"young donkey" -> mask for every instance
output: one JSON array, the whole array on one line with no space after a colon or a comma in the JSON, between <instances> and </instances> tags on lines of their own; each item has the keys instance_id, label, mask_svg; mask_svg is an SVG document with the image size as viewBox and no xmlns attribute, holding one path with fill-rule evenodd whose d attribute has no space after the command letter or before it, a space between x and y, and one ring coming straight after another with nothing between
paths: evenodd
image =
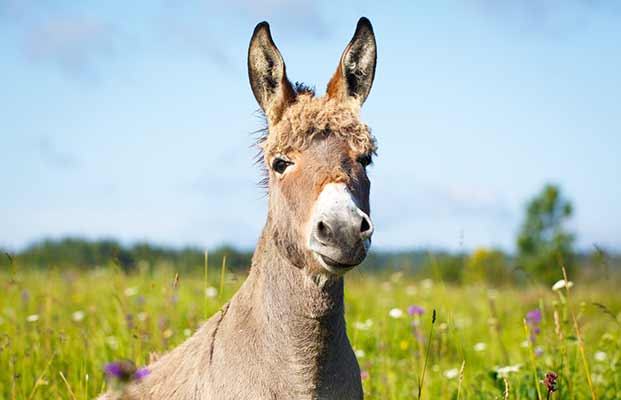
<instances>
[{"instance_id":1,"label":"young donkey","mask_svg":"<svg viewBox=\"0 0 621 400\"><path fill-rule=\"evenodd\" d=\"M268 172L269 208L267 220L253 257L249 277L231 300L187 341L148 367L151 373L140 382L129 385L122 397L135 399L359 399L363 397L359 367L346 334L343 298L343 275L364 260L370 244L373 227L369 215L369 182L365 169L375 151L375 144L367 126L359 120L359 111L371 88L375 72L376 46L372 27L368 19L361 18L351 41L344 51L325 97L317 98L310 90L292 86L286 75L284 62L272 39L268 23L262 22L256 26L248 51L249 78L254 95L267 117L268 133L260 144ZM115 394L109 393L102 398L114 398Z\"/></svg>"}]
</instances>

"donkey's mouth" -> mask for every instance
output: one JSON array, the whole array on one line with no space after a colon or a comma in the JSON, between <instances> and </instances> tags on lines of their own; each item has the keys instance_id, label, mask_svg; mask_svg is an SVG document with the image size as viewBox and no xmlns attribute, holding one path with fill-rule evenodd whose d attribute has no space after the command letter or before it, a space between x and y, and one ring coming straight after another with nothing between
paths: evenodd
<instances>
[{"instance_id":1,"label":"donkey's mouth","mask_svg":"<svg viewBox=\"0 0 621 400\"><path fill-rule=\"evenodd\" d=\"M353 263L355 264L347 263L342 263L337 261L322 254L316 253L324 264L329 268L326 268L332 272L342 273L359 265L359 263Z\"/></svg>"}]
</instances>

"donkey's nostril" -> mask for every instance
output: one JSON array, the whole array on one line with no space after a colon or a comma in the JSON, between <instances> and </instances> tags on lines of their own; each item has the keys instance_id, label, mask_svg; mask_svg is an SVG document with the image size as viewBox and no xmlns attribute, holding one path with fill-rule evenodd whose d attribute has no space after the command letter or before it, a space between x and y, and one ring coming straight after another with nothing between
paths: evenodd
<instances>
[{"instance_id":1,"label":"donkey's nostril","mask_svg":"<svg viewBox=\"0 0 621 400\"><path fill-rule=\"evenodd\" d=\"M316 235L318 239L324 242L329 241L331 236L332 231L328 224L324 223L323 221L319 221L317 224L316 231Z\"/></svg>"},{"instance_id":2,"label":"donkey's nostril","mask_svg":"<svg viewBox=\"0 0 621 400\"><path fill-rule=\"evenodd\" d=\"M368 217L366 215L362 217L362 221L360 227L360 232L363 237L368 237L372 234L373 230L373 229L370 222Z\"/></svg>"}]
</instances>

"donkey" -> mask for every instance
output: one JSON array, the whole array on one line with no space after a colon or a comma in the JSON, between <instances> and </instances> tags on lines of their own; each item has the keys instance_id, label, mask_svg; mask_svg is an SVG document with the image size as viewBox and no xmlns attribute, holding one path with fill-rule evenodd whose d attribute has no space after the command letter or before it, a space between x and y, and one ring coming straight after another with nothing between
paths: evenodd
<instances>
[{"instance_id":1,"label":"donkey","mask_svg":"<svg viewBox=\"0 0 621 400\"><path fill-rule=\"evenodd\" d=\"M256 26L248 49L248 70L252 91L267 119L267 133L259 143L267 172L269 210L266 223L254 254L248 278L230 301L185 342L149 366L151 373L139 382L132 383L121 393L108 392L101 399L230 399L241 400L274 399L363 399L359 366L347 336L344 315L344 274L362 262L367 255L373 231L369 202L370 183L366 171L376 150L375 141L366 125L360 121L359 110L369 93L374 79L376 60L376 43L369 19L361 18L323 97L317 97L307 88L289 83L281 54L273 42L268 24L264 21Z\"/></svg>"}]
</instances>

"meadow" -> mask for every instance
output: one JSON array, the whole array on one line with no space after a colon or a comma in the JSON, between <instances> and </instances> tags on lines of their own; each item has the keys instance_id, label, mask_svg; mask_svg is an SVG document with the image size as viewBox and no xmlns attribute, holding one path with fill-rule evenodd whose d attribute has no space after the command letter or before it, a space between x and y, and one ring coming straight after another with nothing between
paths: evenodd
<instances>
[{"instance_id":1,"label":"meadow","mask_svg":"<svg viewBox=\"0 0 621 400\"><path fill-rule=\"evenodd\" d=\"M365 399L588 399L621 399L621 297L613 282L583 283L576 279L568 292L566 287L554 290L549 285L491 288L482 285L452 286L439 280L415 278L399 272L377 274L354 270L346 278L346 313L349 335L361 366ZM140 366L147 364L151 353L161 353L185 340L207 318L219 309L239 287L246 275L229 273L220 266L179 275L173 265L161 265L151 268L142 263L133 273L127 273L112 265L88 271L73 269L23 270L16 266L0 271L0 399L91 399L105 389L104 365L112 360L128 359ZM550 392L543 380L549 371L558 375L554 392Z\"/></svg>"}]
</instances>

